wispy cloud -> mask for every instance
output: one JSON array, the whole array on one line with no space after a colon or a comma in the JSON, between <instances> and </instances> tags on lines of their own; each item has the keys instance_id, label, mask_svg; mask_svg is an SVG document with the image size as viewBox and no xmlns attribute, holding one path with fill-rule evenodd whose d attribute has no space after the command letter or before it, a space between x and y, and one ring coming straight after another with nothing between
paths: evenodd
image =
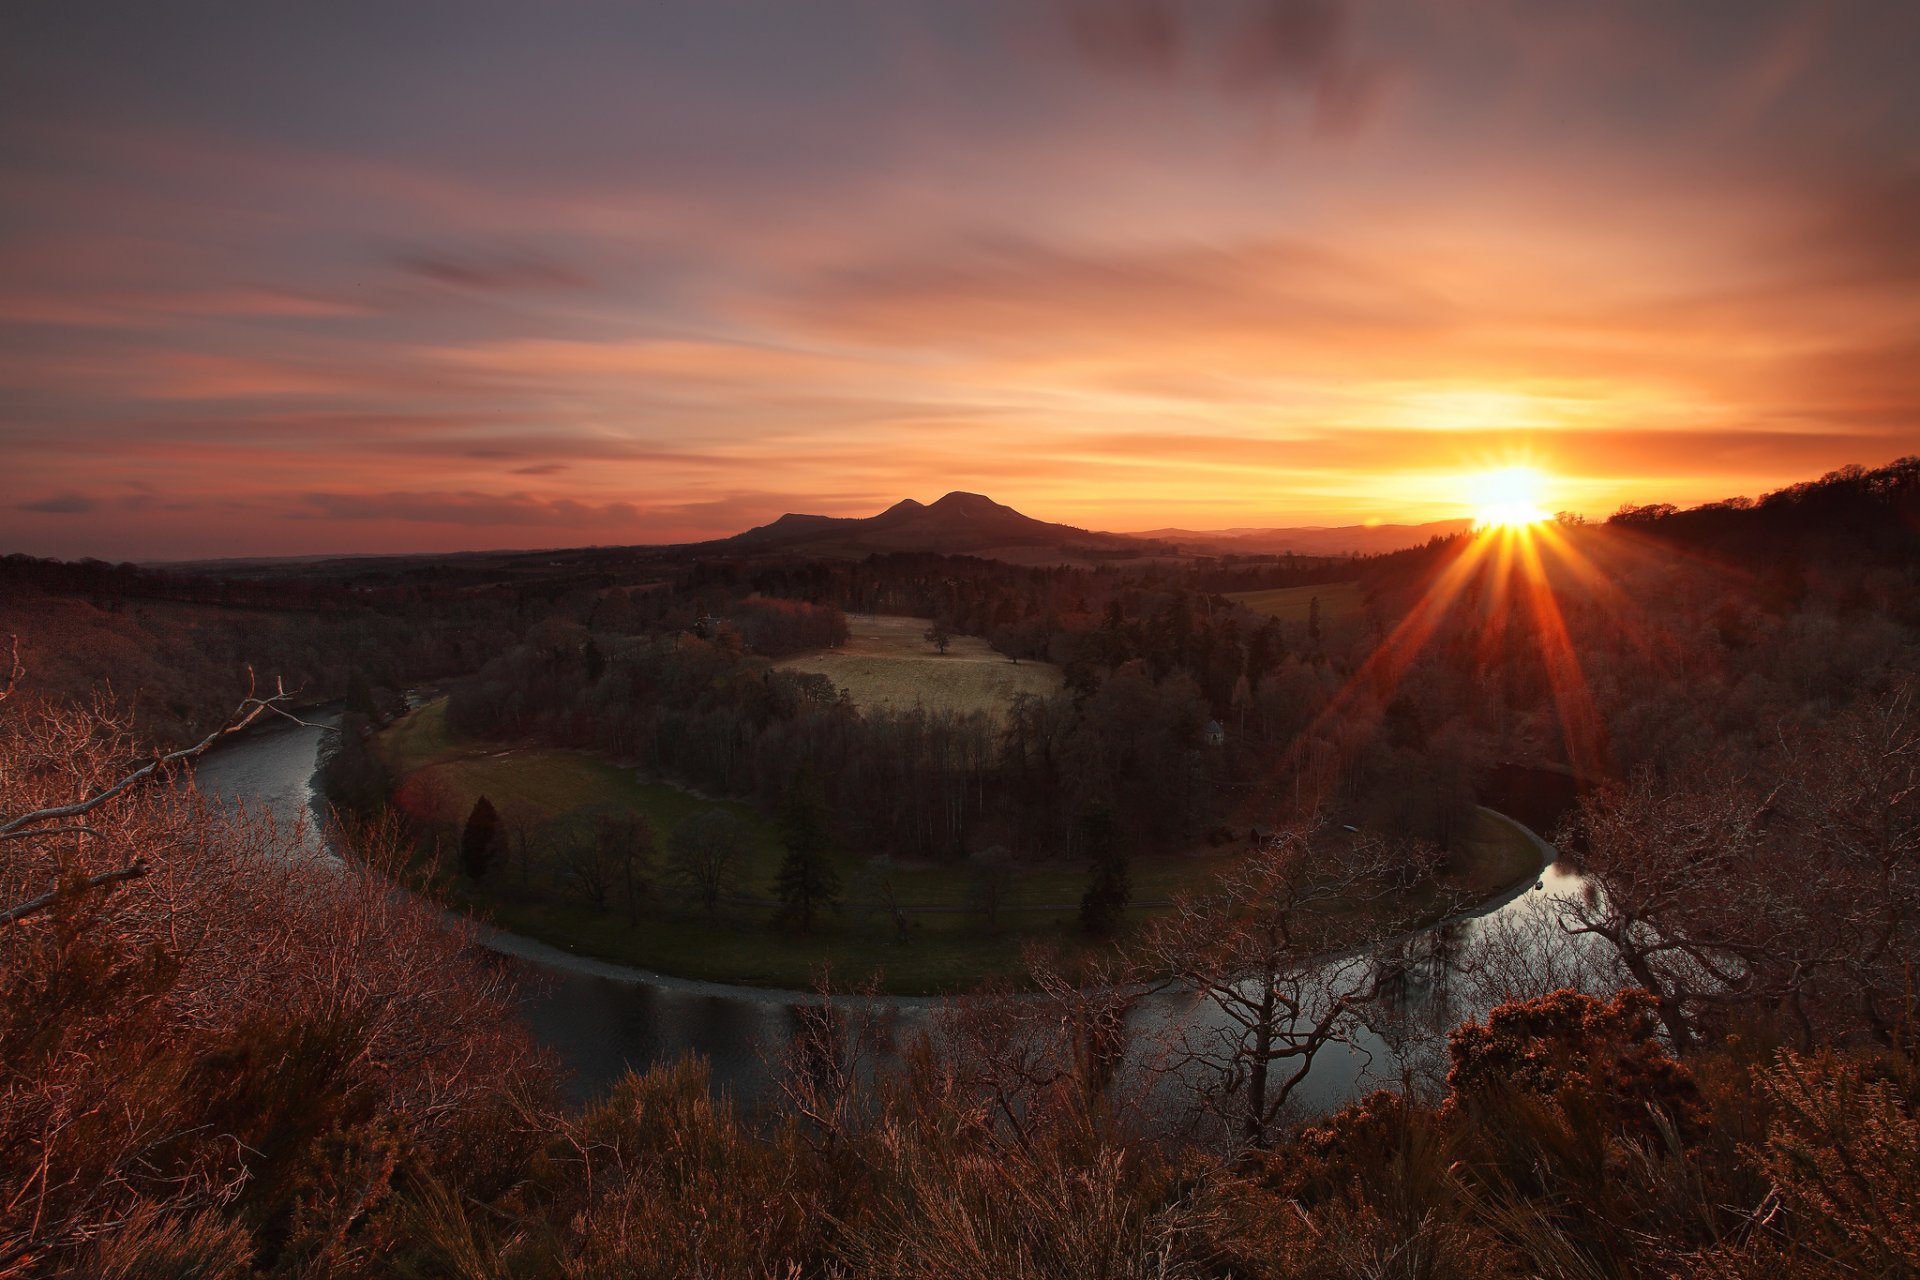
<instances>
[{"instance_id":1,"label":"wispy cloud","mask_svg":"<svg viewBox=\"0 0 1920 1280\"><path fill-rule=\"evenodd\" d=\"M1631 499L1706 500L1920 445L1920 168L1920 83L1909 73L1920 8L1862 0L1542 5L1531 0L1021 0L745 6L583 6L566 12L407 7L362 25L316 14L120 5L104 18L44 5L0 18L0 179L8 190L8 234L0 246L0 551L209 554L239 543L291 551L629 541L727 533L794 508L864 515L904 495L980 488L1042 514L1106 528L1454 515L1449 477L1481 456L1527 451L1594 511Z\"/></svg>"}]
</instances>

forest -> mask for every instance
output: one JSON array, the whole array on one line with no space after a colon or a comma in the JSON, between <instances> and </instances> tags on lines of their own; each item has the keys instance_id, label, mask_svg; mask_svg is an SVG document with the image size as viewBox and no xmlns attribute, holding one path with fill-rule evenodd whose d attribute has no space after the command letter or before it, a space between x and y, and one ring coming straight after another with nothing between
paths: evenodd
<instances>
[{"instance_id":1,"label":"forest","mask_svg":"<svg viewBox=\"0 0 1920 1280\"><path fill-rule=\"evenodd\" d=\"M6 563L11 650L0 729L0 1276L833 1277L1839 1277L1920 1275L1920 459L1740 501L1449 539L1358 562L1156 563L1045 570L909 554L839 562L569 561L552 581L496 567L389 566L372 578L252 578L240 603L138 573ZM902 1044L826 978L774 1053L775 1096L749 1104L714 1089L701 1060L660 1063L580 1106L518 1015L511 970L429 898L393 890L419 880L418 832L392 810L371 734L401 690L442 684L449 725L486 739L588 749L781 816L788 839L962 861L996 845L1021 858L1163 851L1223 823L1263 828L1245 861L1082 964L1032 952L1026 981L954 996ZM1411 846L1444 852L1463 812L1515 764L1571 780L1551 837L1592 885L1529 935L1477 934L1457 968L1489 1012L1454 1027L1397 1022L1384 978L1404 932L1389 906L1335 935L1328 904L1377 899ZM1064 688L990 716L855 710L824 679L773 670L770 659L844 638L846 612L912 613L1065 672ZM190 785L195 759L234 732L340 697L349 704L328 772L348 822L348 858L288 862L269 818L216 805ZM1298 1071L1363 1028L1407 1042L1405 1075L1326 1115L1297 1105ZM1171 981L1214 1005L1241 1034L1154 1046L1169 1069L1142 1074L1138 1001ZM1264 620L1226 592L1358 580L1366 607L1341 617Z\"/></svg>"}]
</instances>

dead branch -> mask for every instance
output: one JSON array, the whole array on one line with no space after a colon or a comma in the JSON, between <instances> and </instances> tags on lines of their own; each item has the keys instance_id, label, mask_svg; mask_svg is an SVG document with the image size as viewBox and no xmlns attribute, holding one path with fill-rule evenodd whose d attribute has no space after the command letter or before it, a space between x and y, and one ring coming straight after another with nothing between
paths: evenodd
<instances>
[{"instance_id":1,"label":"dead branch","mask_svg":"<svg viewBox=\"0 0 1920 1280\"><path fill-rule=\"evenodd\" d=\"M65 835L82 835L100 838L103 833L96 829L84 824L70 824L60 826L31 828L0 834L0 841L50 837Z\"/></svg>"},{"instance_id":2,"label":"dead branch","mask_svg":"<svg viewBox=\"0 0 1920 1280\"><path fill-rule=\"evenodd\" d=\"M63 897L112 884L144 877L148 873L144 861L138 860L128 866L115 871L98 874L66 887L59 887L0 913L0 926L9 925L52 906Z\"/></svg>"},{"instance_id":3,"label":"dead branch","mask_svg":"<svg viewBox=\"0 0 1920 1280\"><path fill-rule=\"evenodd\" d=\"M221 739L247 727L267 713L275 714L299 724L308 724L287 711L283 704L294 696L276 679L276 692L265 699L254 695L251 670L249 672L249 692L226 721L195 744L161 755L94 795L70 804L31 811L0 823L0 837L7 837L39 824L83 815L123 794L169 768L202 755Z\"/></svg>"}]
</instances>

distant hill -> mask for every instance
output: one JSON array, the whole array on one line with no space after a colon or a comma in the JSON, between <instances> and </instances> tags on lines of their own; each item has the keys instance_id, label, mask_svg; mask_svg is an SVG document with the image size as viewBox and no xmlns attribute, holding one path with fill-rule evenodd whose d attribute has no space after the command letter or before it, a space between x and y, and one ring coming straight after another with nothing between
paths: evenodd
<instances>
[{"instance_id":1,"label":"distant hill","mask_svg":"<svg viewBox=\"0 0 1920 1280\"><path fill-rule=\"evenodd\" d=\"M928 505L908 498L871 517L836 517L792 513L729 538L701 544L703 548L734 550L747 553L777 551L800 555L861 556L875 552L923 552L943 554L977 554L1018 551L1087 556L1151 554L1162 549L1152 538L1096 532L1032 518L981 494L954 491Z\"/></svg>"},{"instance_id":2,"label":"distant hill","mask_svg":"<svg viewBox=\"0 0 1920 1280\"><path fill-rule=\"evenodd\" d=\"M1130 536L1176 544L1184 552L1226 554L1267 554L1336 555L1385 553L1419 545L1436 536L1449 536L1469 530L1473 522L1467 518L1416 524L1390 524L1258 529L1242 528L1214 531L1201 531L1172 528L1145 531Z\"/></svg>"}]
</instances>

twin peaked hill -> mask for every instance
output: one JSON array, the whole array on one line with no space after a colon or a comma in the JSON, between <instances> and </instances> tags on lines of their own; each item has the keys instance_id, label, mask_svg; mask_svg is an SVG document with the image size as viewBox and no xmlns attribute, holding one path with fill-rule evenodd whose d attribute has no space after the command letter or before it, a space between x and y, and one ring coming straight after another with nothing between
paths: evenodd
<instances>
[{"instance_id":1,"label":"twin peaked hill","mask_svg":"<svg viewBox=\"0 0 1920 1280\"><path fill-rule=\"evenodd\" d=\"M892 551L968 554L1024 549L1063 553L1140 552L1154 549L1150 541L1036 520L982 495L955 491L928 505L908 498L874 516L857 519L793 513L711 545L748 552L779 551L813 555L856 555Z\"/></svg>"},{"instance_id":2,"label":"twin peaked hill","mask_svg":"<svg viewBox=\"0 0 1920 1280\"><path fill-rule=\"evenodd\" d=\"M727 539L705 544L712 549L746 554L775 553L814 557L861 557L876 552L916 552L983 555L1018 561L1189 553L1273 553L1290 550L1308 554L1345 554L1392 550L1422 542L1435 533L1452 533L1468 524L1462 520L1428 525L1293 529L1234 530L1214 533L1186 530L1159 530L1142 534L1103 533L1035 519L980 494L955 491L928 505L908 498L871 517L853 518L791 513Z\"/></svg>"}]
</instances>

